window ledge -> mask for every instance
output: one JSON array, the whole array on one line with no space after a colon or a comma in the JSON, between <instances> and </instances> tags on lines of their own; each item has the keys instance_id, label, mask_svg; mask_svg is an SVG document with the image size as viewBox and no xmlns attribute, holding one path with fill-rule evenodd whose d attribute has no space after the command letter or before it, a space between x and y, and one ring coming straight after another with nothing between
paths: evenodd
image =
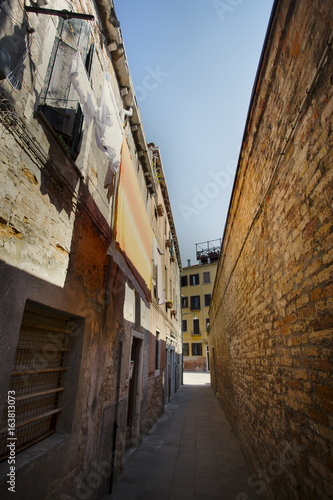
<instances>
[{"instance_id":1,"label":"window ledge","mask_svg":"<svg viewBox=\"0 0 333 500\"><path fill-rule=\"evenodd\" d=\"M73 168L78 175L79 175L81 179L85 179L81 171L69 153L65 148L59 139L57 135L47 119L45 117L42 112L43 111L37 111L37 115L40 120L45 126L58 143L63 151L67 156L71 163Z\"/></svg>"},{"instance_id":2,"label":"window ledge","mask_svg":"<svg viewBox=\"0 0 333 500\"><path fill-rule=\"evenodd\" d=\"M25 469L29 466L33 466L33 462L36 462L36 467L38 467L38 461L43 459L46 454L50 452L54 451L68 440L71 434L64 434L56 433L51 436L24 450L18 453L15 458L15 470L17 474L20 469ZM9 471L8 459L4 459L0 466L0 482L2 483Z\"/></svg>"}]
</instances>

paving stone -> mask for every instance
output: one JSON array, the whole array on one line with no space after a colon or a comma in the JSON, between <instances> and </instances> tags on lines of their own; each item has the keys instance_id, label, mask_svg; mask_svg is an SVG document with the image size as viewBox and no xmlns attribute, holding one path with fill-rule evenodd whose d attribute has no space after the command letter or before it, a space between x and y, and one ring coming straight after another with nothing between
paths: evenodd
<instances>
[{"instance_id":1,"label":"paving stone","mask_svg":"<svg viewBox=\"0 0 333 500\"><path fill-rule=\"evenodd\" d=\"M247 485L247 481L251 474L247 467L236 438L220 404L210 387L206 384L207 374L196 373L191 375L192 384L182 386L174 396L172 402L166 409L169 415L168 419L161 417L140 447L131 457L122 474L115 485L112 496L105 496L103 500L176 500L242 500L248 497L252 500L258 500L255 490ZM205 382L200 386L200 380ZM198 383L194 384L196 377Z\"/></svg>"},{"instance_id":2,"label":"paving stone","mask_svg":"<svg viewBox=\"0 0 333 500\"><path fill-rule=\"evenodd\" d=\"M195 470L195 476L198 478L219 478L219 475L220 473L218 468L208 467L196 467Z\"/></svg>"}]
</instances>

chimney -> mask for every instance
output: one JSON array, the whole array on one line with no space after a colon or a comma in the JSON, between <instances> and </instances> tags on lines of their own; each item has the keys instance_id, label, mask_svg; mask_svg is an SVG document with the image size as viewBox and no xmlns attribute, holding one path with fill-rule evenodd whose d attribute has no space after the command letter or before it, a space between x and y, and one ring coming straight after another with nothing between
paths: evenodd
<instances>
[{"instance_id":1,"label":"chimney","mask_svg":"<svg viewBox=\"0 0 333 500\"><path fill-rule=\"evenodd\" d=\"M189 268L191 266L191 262L189 258L187 261L188 265Z\"/></svg>"}]
</instances>

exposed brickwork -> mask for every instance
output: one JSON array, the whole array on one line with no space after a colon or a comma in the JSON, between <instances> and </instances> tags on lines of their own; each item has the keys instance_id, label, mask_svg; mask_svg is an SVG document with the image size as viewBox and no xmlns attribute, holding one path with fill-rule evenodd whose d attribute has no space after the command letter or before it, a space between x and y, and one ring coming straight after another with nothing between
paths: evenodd
<instances>
[{"instance_id":1,"label":"exposed brickwork","mask_svg":"<svg viewBox=\"0 0 333 500\"><path fill-rule=\"evenodd\" d=\"M331 31L333 8L329 2L279 1L277 5L249 116L223 243L222 251L210 313L210 355L213 386L236 429L243 448L255 471L248 481L258 493L264 493L268 498L309 499L327 499L333 496L332 456L333 452L332 317L332 226L333 222L331 201L333 197L332 168L332 48L327 46Z\"/></svg>"},{"instance_id":2,"label":"exposed brickwork","mask_svg":"<svg viewBox=\"0 0 333 500\"><path fill-rule=\"evenodd\" d=\"M147 427L149 430L152 426L158 419L162 413L164 408L164 370L159 373L160 374L155 376L154 373L150 374L148 378L148 398L147 421Z\"/></svg>"},{"instance_id":3,"label":"exposed brickwork","mask_svg":"<svg viewBox=\"0 0 333 500\"><path fill-rule=\"evenodd\" d=\"M189 357L184 357L183 360L184 371L206 371L207 367L206 366L206 362L205 358L201 357L193 357L187 356Z\"/></svg>"}]
</instances>

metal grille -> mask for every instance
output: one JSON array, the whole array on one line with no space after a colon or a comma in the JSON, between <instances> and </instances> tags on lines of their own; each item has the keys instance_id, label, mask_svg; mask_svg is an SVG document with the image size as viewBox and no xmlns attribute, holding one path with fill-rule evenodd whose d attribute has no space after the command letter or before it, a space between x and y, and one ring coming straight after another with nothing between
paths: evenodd
<instances>
[{"instance_id":1,"label":"metal grille","mask_svg":"<svg viewBox=\"0 0 333 500\"><path fill-rule=\"evenodd\" d=\"M63 377L66 370L65 360L68 349L68 335L70 331L66 328L70 318L47 310L41 307L28 305L25 309L23 317L16 351L13 371L11 377L9 391L15 391L15 400L16 426L15 430L16 444L16 452L21 451L55 432L57 419L61 411L60 400L63 389ZM0 460L5 459L9 454L7 445L8 441L8 402L6 402L0 427Z\"/></svg>"}]
</instances>

